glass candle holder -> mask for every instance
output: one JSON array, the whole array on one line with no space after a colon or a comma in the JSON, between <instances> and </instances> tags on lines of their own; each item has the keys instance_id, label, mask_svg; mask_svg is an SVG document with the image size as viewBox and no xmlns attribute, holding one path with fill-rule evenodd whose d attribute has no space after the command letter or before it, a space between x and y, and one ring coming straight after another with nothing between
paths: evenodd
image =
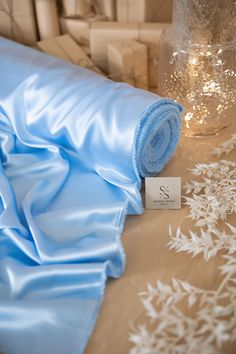
<instances>
[{"instance_id":1,"label":"glass candle holder","mask_svg":"<svg viewBox=\"0 0 236 354\"><path fill-rule=\"evenodd\" d=\"M236 42L234 38L236 29L236 2L232 0L175 0L173 10L173 24L166 29L162 36L160 46L159 79L159 93L163 96L169 97L183 104L185 110L183 116L183 133L188 136L203 136L216 134L229 125L236 110Z\"/></svg>"}]
</instances>

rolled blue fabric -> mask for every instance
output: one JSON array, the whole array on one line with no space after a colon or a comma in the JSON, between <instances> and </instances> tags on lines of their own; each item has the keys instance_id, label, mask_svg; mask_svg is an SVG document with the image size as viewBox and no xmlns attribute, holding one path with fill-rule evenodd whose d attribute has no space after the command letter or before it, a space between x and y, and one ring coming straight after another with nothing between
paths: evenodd
<instances>
[{"instance_id":1,"label":"rolled blue fabric","mask_svg":"<svg viewBox=\"0 0 236 354\"><path fill-rule=\"evenodd\" d=\"M115 83L101 76L0 37L0 68L1 72L0 95L0 288L0 350L6 354L79 354L83 352L96 320L103 297L107 276L118 277L124 271L125 258L120 239L126 215L143 213L143 209L140 194L141 176L151 176L162 170L173 154L180 135L180 106L171 101L121 83Z\"/></svg>"}]
</instances>

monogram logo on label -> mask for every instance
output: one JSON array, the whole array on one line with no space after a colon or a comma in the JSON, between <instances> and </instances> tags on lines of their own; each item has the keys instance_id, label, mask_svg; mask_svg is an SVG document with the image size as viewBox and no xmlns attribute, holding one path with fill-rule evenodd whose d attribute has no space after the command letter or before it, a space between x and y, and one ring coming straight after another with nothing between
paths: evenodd
<instances>
[{"instance_id":1,"label":"monogram logo on label","mask_svg":"<svg viewBox=\"0 0 236 354\"><path fill-rule=\"evenodd\" d=\"M165 200L169 199L170 195L169 196L170 191L169 193L169 187L167 185L164 185L160 186L160 196L161 200Z\"/></svg>"},{"instance_id":2,"label":"monogram logo on label","mask_svg":"<svg viewBox=\"0 0 236 354\"><path fill-rule=\"evenodd\" d=\"M146 209L181 209L181 177L147 177L145 180L145 184L146 190L145 188Z\"/></svg>"}]
</instances>

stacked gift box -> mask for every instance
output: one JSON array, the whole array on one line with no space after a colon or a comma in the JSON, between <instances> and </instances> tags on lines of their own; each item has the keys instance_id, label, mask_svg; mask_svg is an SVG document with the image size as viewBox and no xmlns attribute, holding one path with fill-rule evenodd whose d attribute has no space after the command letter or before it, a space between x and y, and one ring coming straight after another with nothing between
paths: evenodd
<instances>
[{"instance_id":1,"label":"stacked gift box","mask_svg":"<svg viewBox=\"0 0 236 354\"><path fill-rule=\"evenodd\" d=\"M160 37L166 26L171 22L172 6L172 0L45 0L0 0L0 35L10 38L28 45L35 46L39 49L50 54L92 70L100 74L104 74L116 81L124 81L139 88L148 89L157 88L157 77Z\"/></svg>"},{"instance_id":2,"label":"stacked gift box","mask_svg":"<svg viewBox=\"0 0 236 354\"><path fill-rule=\"evenodd\" d=\"M36 22L34 8L34 4L32 0L0 0L0 35L5 37L10 38L22 43L29 45L34 45L37 40L37 35Z\"/></svg>"}]
</instances>

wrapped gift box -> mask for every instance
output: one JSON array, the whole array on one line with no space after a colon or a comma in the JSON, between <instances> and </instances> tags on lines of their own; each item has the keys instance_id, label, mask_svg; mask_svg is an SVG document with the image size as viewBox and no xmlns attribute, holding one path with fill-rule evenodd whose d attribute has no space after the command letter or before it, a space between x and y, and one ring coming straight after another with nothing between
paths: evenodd
<instances>
[{"instance_id":1,"label":"wrapped gift box","mask_svg":"<svg viewBox=\"0 0 236 354\"><path fill-rule=\"evenodd\" d=\"M142 89L147 89L148 85L147 76L147 48L145 45L138 42L134 40L124 40L122 41L117 41L107 44L108 63L109 69L109 73L111 78L116 81L123 81Z\"/></svg>"},{"instance_id":2,"label":"wrapped gift box","mask_svg":"<svg viewBox=\"0 0 236 354\"><path fill-rule=\"evenodd\" d=\"M102 15L95 15L95 16L87 18L88 19L82 19L75 17L74 18L60 17L60 22L62 34L70 34L79 44L87 46L90 46L90 32L91 24L96 21L104 21L106 18Z\"/></svg>"},{"instance_id":3,"label":"wrapped gift box","mask_svg":"<svg viewBox=\"0 0 236 354\"><path fill-rule=\"evenodd\" d=\"M116 19L116 1L114 0L92 0L92 1L94 8L94 9L97 14L104 15L106 16L107 20L111 21L115 21Z\"/></svg>"},{"instance_id":4,"label":"wrapped gift box","mask_svg":"<svg viewBox=\"0 0 236 354\"><path fill-rule=\"evenodd\" d=\"M33 45L37 40L37 33L35 17L34 13L33 0L0 0L0 35L17 41L29 45Z\"/></svg>"},{"instance_id":5,"label":"wrapped gift box","mask_svg":"<svg viewBox=\"0 0 236 354\"><path fill-rule=\"evenodd\" d=\"M107 48L108 59L109 73L110 78L116 81L122 81L134 85L134 70L133 55L133 51L131 47L127 43L123 42L116 41L111 43L108 43Z\"/></svg>"},{"instance_id":6,"label":"wrapped gift box","mask_svg":"<svg viewBox=\"0 0 236 354\"><path fill-rule=\"evenodd\" d=\"M116 7L115 0L62 0L62 12L63 16L68 17L73 17L78 16L81 18L86 18L90 16L93 14L101 15L105 16L107 20L112 21L116 20Z\"/></svg>"},{"instance_id":7,"label":"wrapped gift box","mask_svg":"<svg viewBox=\"0 0 236 354\"><path fill-rule=\"evenodd\" d=\"M83 67L91 70L99 74L103 75L100 69L98 69L92 61L86 54L80 46L68 35L64 35L52 38L37 42L37 46L43 51L49 54Z\"/></svg>"},{"instance_id":8,"label":"wrapped gift box","mask_svg":"<svg viewBox=\"0 0 236 354\"><path fill-rule=\"evenodd\" d=\"M37 25L40 39L42 40L60 35L59 20L58 11L57 7L56 0L35 0L35 8L37 21Z\"/></svg>"},{"instance_id":9,"label":"wrapped gift box","mask_svg":"<svg viewBox=\"0 0 236 354\"><path fill-rule=\"evenodd\" d=\"M61 2L62 12L63 16L73 16L77 15L81 17L86 17L92 14L93 12L92 4L90 1L86 0L62 0Z\"/></svg>"},{"instance_id":10,"label":"wrapped gift box","mask_svg":"<svg viewBox=\"0 0 236 354\"><path fill-rule=\"evenodd\" d=\"M116 10L117 16L117 20L120 22L171 22L172 16L172 12L173 0L118 0L116 4L117 8Z\"/></svg>"},{"instance_id":11,"label":"wrapped gift box","mask_svg":"<svg viewBox=\"0 0 236 354\"><path fill-rule=\"evenodd\" d=\"M106 49L106 45L111 42L116 41L128 39L134 39L138 40L139 34L138 27L138 23L133 24L129 23L125 24L120 24L116 22L97 22L93 23L90 31L91 51L91 55L93 60L99 68L100 67L103 71L108 72L108 63Z\"/></svg>"},{"instance_id":12,"label":"wrapped gift box","mask_svg":"<svg viewBox=\"0 0 236 354\"><path fill-rule=\"evenodd\" d=\"M127 41L129 45L133 49L133 53L134 73L135 87L145 89L149 88L148 87L148 52L147 47L146 45L134 40L129 40Z\"/></svg>"},{"instance_id":13,"label":"wrapped gift box","mask_svg":"<svg viewBox=\"0 0 236 354\"><path fill-rule=\"evenodd\" d=\"M167 24L165 23L142 23L140 29L139 38L140 42L144 43L147 45L148 49L148 77L149 87L157 87L158 65L159 60L160 44L160 38L163 31L167 26Z\"/></svg>"},{"instance_id":14,"label":"wrapped gift box","mask_svg":"<svg viewBox=\"0 0 236 354\"><path fill-rule=\"evenodd\" d=\"M131 39L135 39L147 45L148 49L148 81L149 87L157 87L157 72L158 68L159 46L161 33L167 25L166 23L129 23L107 22L97 22L93 23L90 31L91 51L92 58L96 65L106 72L108 71L108 63L106 49L107 44L118 40Z\"/></svg>"}]
</instances>

